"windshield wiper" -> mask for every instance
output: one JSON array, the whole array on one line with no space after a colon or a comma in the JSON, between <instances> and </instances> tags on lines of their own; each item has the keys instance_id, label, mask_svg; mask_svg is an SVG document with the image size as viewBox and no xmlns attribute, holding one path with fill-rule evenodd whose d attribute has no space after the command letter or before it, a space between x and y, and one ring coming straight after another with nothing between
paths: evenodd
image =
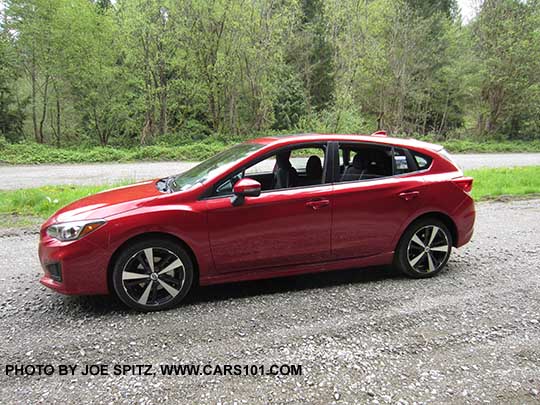
<instances>
[{"instance_id":1,"label":"windshield wiper","mask_svg":"<svg viewBox=\"0 0 540 405\"><path fill-rule=\"evenodd\" d=\"M174 175L170 177L162 178L156 182L156 187L157 187L159 191L164 192L171 193L169 192L175 191L171 187L175 180L175 179Z\"/></svg>"},{"instance_id":2,"label":"windshield wiper","mask_svg":"<svg viewBox=\"0 0 540 405\"><path fill-rule=\"evenodd\" d=\"M172 187L173 185L176 186L175 179L176 181L176 176L172 176L165 178L165 190L170 193L174 191L175 191Z\"/></svg>"}]
</instances>

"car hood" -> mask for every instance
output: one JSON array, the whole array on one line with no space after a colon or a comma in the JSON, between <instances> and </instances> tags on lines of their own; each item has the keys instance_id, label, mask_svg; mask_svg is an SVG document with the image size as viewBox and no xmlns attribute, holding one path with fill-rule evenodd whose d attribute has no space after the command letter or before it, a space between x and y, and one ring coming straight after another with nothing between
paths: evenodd
<instances>
[{"instance_id":1,"label":"car hood","mask_svg":"<svg viewBox=\"0 0 540 405\"><path fill-rule=\"evenodd\" d=\"M55 223L93 219L100 219L137 208L146 202L155 198L156 196L163 195L155 186L156 180L152 180L116 188L94 194L76 201L64 207L51 216L44 225L48 225Z\"/></svg>"}]
</instances>

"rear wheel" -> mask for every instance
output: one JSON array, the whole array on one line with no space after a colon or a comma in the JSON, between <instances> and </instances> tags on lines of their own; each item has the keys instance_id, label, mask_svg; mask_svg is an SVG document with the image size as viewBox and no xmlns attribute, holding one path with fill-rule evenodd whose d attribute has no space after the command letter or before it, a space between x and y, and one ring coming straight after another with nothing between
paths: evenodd
<instances>
[{"instance_id":1,"label":"rear wheel","mask_svg":"<svg viewBox=\"0 0 540 405\"><path fill-rule=\"evenodd\" d=\"M179 304L189 291L193 282L193 264L191 258L184 249L168 239L152 238L147 240L138 242L128 246L120 254L114 266L112 277L114 290L120 299L127 305L140 311L156 311L171 308Z\"/></svg>"},{"instance_id":2,"label":"rear wheel","mask_svg":"<svg viewBox=\"0 0 540 405\"><path fill-rule=\"evenodd\" d=\"M431 277L440 272L447 262L450 256L453 241L451 233L443 222L434 218L426 218L415 222L409 226L403 235L398 246L395 256L395 264L398 269L408 276L415 278L424 278Z\"/></svg>"}]
</instances>

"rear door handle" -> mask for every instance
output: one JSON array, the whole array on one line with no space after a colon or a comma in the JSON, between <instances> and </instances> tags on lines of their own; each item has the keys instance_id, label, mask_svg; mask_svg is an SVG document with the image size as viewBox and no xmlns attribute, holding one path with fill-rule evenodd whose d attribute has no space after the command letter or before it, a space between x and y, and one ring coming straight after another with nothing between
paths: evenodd
<instances>
[{"instance_id":1,"label":"rear door handle","mask_svg":"<svg viewBox=\"0 0 540 405\"><path fill-rule=\"evenodd\" d=\"M330 201L327 199L321 199L319 200L314 200L310 201L305 204L306 206L311 208L314 210L318 210L318 209L326 207L330 205Z\"/></svg>"},{"instance_id":2,"label":"rear door handle","mask_svg":"<svg viewBox=\"0 0 540 405\"><path fill-rule=\"evenodd\" d=\"M410 192L405 192L399 193L399 197L407 201L411 200L417 197L421 193L418 191L408 191Z\"/></svg>"}]
</instances>

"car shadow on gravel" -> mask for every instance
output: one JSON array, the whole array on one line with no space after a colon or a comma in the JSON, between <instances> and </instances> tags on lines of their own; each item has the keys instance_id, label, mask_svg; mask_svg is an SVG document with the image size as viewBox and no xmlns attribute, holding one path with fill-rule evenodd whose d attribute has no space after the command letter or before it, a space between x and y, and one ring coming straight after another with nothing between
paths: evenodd
<instances>
[{"instance_id":1,"label":"car shadow on gravel","mask_svg":"<svg viewBox=\"0 0 540 405\"><path fill-rule=\"evenodd\" d=\"M357 284L382 281L382 280L399 278L404 277L392 267L386 266L378 266L380 267L359 268L308 274L303 275L234 283L208 286L195 289L186 299L185 304L186 305L240 298L269 295L280 293L331 288L342 285L351 284Z\"/></svg>"},{"instance_id":2,"label":"car shadow on gravel","mask_svg":"<svg viewBox=\"0 0 540 405\"><path fill-rule=\"evenodd\" d=\"M388 266L362 268L307 274L303 275L216 285L194 288L186 298L182 306L190 306L204 303L259 296L263 296L281 293L331 288L342 285L375 282L403 277L399 272ZM66 310L66 314L72 312L74 316L80 316L81 312L91 316L100 316L117 313L130 314L139 312L126 308L119 299L114 296L57 296L57 304Z\"/></svg>"},{"instance_id":3,"label":"car shadow on gravel","mask_svg":"<svg viewBox=\"0 0 540 405\"><path fill-rule=\"evenodd\" d=\"M63 300L63 307L73 309L76 317L79 316L81 312L89 315L101 316L114 313L126 313L131 312L116 296L112 295L106 296L58 296L59 299Z\"/></svg>"}]
</instances>

